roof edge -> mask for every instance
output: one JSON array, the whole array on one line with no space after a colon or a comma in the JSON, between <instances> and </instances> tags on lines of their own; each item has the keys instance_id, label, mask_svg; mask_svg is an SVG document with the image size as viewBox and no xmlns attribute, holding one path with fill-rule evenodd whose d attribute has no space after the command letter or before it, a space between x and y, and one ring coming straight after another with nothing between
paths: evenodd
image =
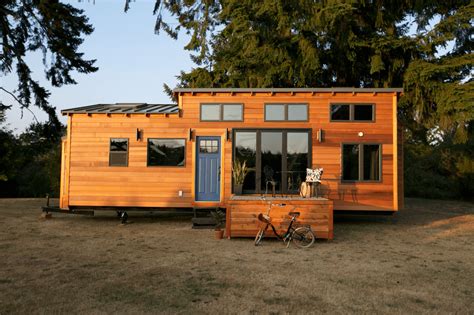
<instances>
[{"instance_id":1,"label":"roof edge","mask_svg":"<svg viewBox=\"0 0 474 315\"><path fill-rule=\"evenodd\" d=\"M135 103L116 103L114 104L96 104L72 108L63 109L60 112L63 116L71 114L152 114L179 114L178 105L173 103L163 104Z\"/></svg>"},{"instance_id":2,"label":"roof edge","mask_svg":"<svg viewBox=\"0 0 474 315\"><path fill-rule=\"evenodd\" d=\"M296 92L326 92L333 93L331 92L350 93L356 92L363 93L375 93L373 92L382 93L403 93L403 88L362 88L340 87L336 87L332 88L177 88L173 90L173 93L181 93L192 92L199 93L212 92L217 93L221 92L226 93L226 92L230 93L235 92L233 93L245 92L249 93L253 92L255 93L259 93Z\"/></svg>"}]
</instances>

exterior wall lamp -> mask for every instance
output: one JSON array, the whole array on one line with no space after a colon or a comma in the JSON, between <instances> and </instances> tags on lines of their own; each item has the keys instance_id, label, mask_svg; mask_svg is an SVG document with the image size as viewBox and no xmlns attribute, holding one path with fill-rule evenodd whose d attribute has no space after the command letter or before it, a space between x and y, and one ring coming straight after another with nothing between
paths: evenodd
<instances>
[{"instance_id":1,"label":"exterior wall lamp","mask_svg":"<svg viewBox=\"0 0 474 315\"><path fill-rule=\"evenodd\" d=\"M138 141L142 141L143 139L143 129L141 129L137 128L136 131L136 140Z\"/></svg>"},{"instance_id":2,"label":"exterior wall lamp","mask_svg":"<svg viewBox=\"0 0 474 315\"><path fill-rule=\"evenodd\" d=\"M188 141L194 141L195 139L195 130L190 128L188 132Z\"/></svg>"},{"instance_id":3,"label":"exterior wall lamp","mask_svg":"<svg viewBox=\"0 0 474 315\"><path fill-rule=\"evenodd\" d=\"M321 129L319 129L317 133L317 138L320 143L324 142L324 131Z\"/></svg>"}]
</instances>

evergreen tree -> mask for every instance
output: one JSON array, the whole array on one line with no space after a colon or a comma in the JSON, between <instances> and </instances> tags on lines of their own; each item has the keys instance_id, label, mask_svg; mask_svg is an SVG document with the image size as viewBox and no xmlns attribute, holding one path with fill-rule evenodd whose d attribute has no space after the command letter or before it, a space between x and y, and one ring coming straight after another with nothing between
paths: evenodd
<instances>
[{"instance_id":1,"label":"evergreen tree","mask_svg":"<svg viewBox=\"0 0 474 315\"><path fill-rule=\"evenodd\" d=\"M468 138L468 127L474 117L472 76L474 60L472 48L474 5L468 0L440 1L430 0L416 0L392 1L370 0L351 1L347 0L265 0L261 1L241 0L183 0L165 1L157 0L153 11L157 15L156 32L163 30L175 39L182 28L192 36L185 48L193 52L192 58L198 66L189 72L179 74L180 87L331 87L335 86L370 87L404 87L406 93L400 101L402 120L419 136L425 140L428 130L439 126L441 137L454 133L456 142L466 142ZM178 24L164 22L162 17L164 10L176 17ZM446 54L439 53L451 44L455 46ZM413 26L418 29L413 35ZM130 1L126 0L126 11ZM171 91L166 85L164 90Z\"/></svg>"},{"instance_id":2,"label":"evergreen tree","mask_svg":"<svg viewBox=\"0 0 474 315\"><path fill-rule=\"evenodd\" d=\"M473 196L474 160L472 146L474 135L473 37L474 4L468 0L413 0L393 1L371 0L264 0L260 1L242 0L157 0L154 12L157 16L156 31L163 30L175 39L182 29L192 36L185 48L192 52L192 58L197 67L188 72L180 72L178 87L404 87L404 93L399 102L399 116L406 130L407 153L410 160L420 162L407 165L407 189L415 195L427 186L440 189L434 195L442 197L468 196ZM175 17L178 23L163 21L162 16L165 11ZM420 186L417 177L427 179L432 185ZM169 94L172 89L165 85L165 89ZM126 10L130 1L126 0Z\"/></svg>"},{"instance_id":3,"label":"evergreen tree","mask_svg":"<svg viewBox=\"0 0 474 315\"><path fill-rule=\"evenodd\" d=\"M31 71L25 58L28 52L42 51L46 77L55 88L67 84L76 84L71 72L88 73L98 71L94 64L95 60L88 60L84 59L83 53L78 52L79 47L83 41L83 36L90 34L93 30L82 10L77 9L70 5L62 3L58 0L2 0L0 7L0 35L1 41L0 64L0 75L5 76L15 72L18 78L19 83L17 92L7 91L4 87L0 87L3 92L7 93L17 101L23 109L28 109L31 104L36 105L48 114L50 121L59 134L61 127L54 108L48 103L49 92L32 78Z\"/></svg>"}]
</instances>

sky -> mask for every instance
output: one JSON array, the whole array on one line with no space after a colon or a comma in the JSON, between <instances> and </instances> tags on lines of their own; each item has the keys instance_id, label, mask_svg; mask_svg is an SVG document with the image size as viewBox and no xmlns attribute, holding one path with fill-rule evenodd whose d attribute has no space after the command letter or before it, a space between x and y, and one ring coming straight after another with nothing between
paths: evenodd
<instances>
[{"instance_id":1,"label":"sky","mask_svg":"<svg viewBox=\"0 0 474 315\"><path fill-rule=\"evenodd\" d=\"M171 88L177 84L176 74L192 69L193 64L189 57L189 52L182 49L190 38L185 34L180 34L179 40L174 40L164 33L154 34L155 17L152 13L155 0L137 0L131 3L131 9L124 14L124 0L85 0L81 1L71 0L66 2L84 10L95 30L91 35L86 37L79 51L84 52L86 59L97 59L96 65L100 69L94 74L74 74L77 85L66 85L59 88L52 87L45 78L41 53L29 55L27 60L33 72L32 76L51 92L50 103L54 106L62 122L66 124L66 119L59 114L62 109L100 103L133 102L162 103L170 103L171 99L163 92L163 84L167 83ZM20 133L34 121L31 113L24 111L22 119L18 104L7 94L0 90L0 100L5 104L13 104L15 108L6 112L8 128ZM18 84L16 74L0 77L0 85L11 91L15 90ZM38 120L44 121L48 118L42 111L31 106ZM171 17L164 16L164 21L171 21Z\"/></svg>"}]
</instances>

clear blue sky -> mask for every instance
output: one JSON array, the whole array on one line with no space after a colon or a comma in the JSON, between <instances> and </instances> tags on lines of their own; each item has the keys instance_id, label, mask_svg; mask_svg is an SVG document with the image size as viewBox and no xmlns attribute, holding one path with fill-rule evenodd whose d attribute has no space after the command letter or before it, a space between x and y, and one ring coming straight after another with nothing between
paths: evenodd
<instances>
[{"instance_id":1,"label":"clear blue sky","mask_svg":"<svg viewBox=\"0 0 474 315\"><path fill-rule=\"evenodd\" d=\"M176 76L182 70L188 71L193 65L189 57L189 52L183 49L189 38L183 33L176 42L164 33L154 34L155 16L152 15L154 0L139 0L132 2L130 12L123 13L124 0L96 0L84 1L71 0L64 1L84 10L95 30L90 36L86 37L80 51L84 52L87 59L97 59L98 72L89 75L77 74L74 77L79 84L53 88L45 80L41 54L37 54L27 57L33 71L33 77L37 80L51 92L50 103L55 106L59 115L61 109L99 103L132 102L169 103L170 99L163 91L163 82L173 87L177 82ZM16 109L7 111L7 121L10 129L16 129L17 133L22 131L34 120L30 112L24 111L23 119L16 105ZM16 74L11 74L6 77L0 77L0 84L7 89L14 90L17 85ZM7 104L13 104L17 105L11 97L0 91L0 100ZM34 112L39 120L46 120L46 115L32 106ZM171 17L164 16L164 21L171 21ZM65 124L65 119L61 115L61 119Z\"/></svg>"}]
</instances>

